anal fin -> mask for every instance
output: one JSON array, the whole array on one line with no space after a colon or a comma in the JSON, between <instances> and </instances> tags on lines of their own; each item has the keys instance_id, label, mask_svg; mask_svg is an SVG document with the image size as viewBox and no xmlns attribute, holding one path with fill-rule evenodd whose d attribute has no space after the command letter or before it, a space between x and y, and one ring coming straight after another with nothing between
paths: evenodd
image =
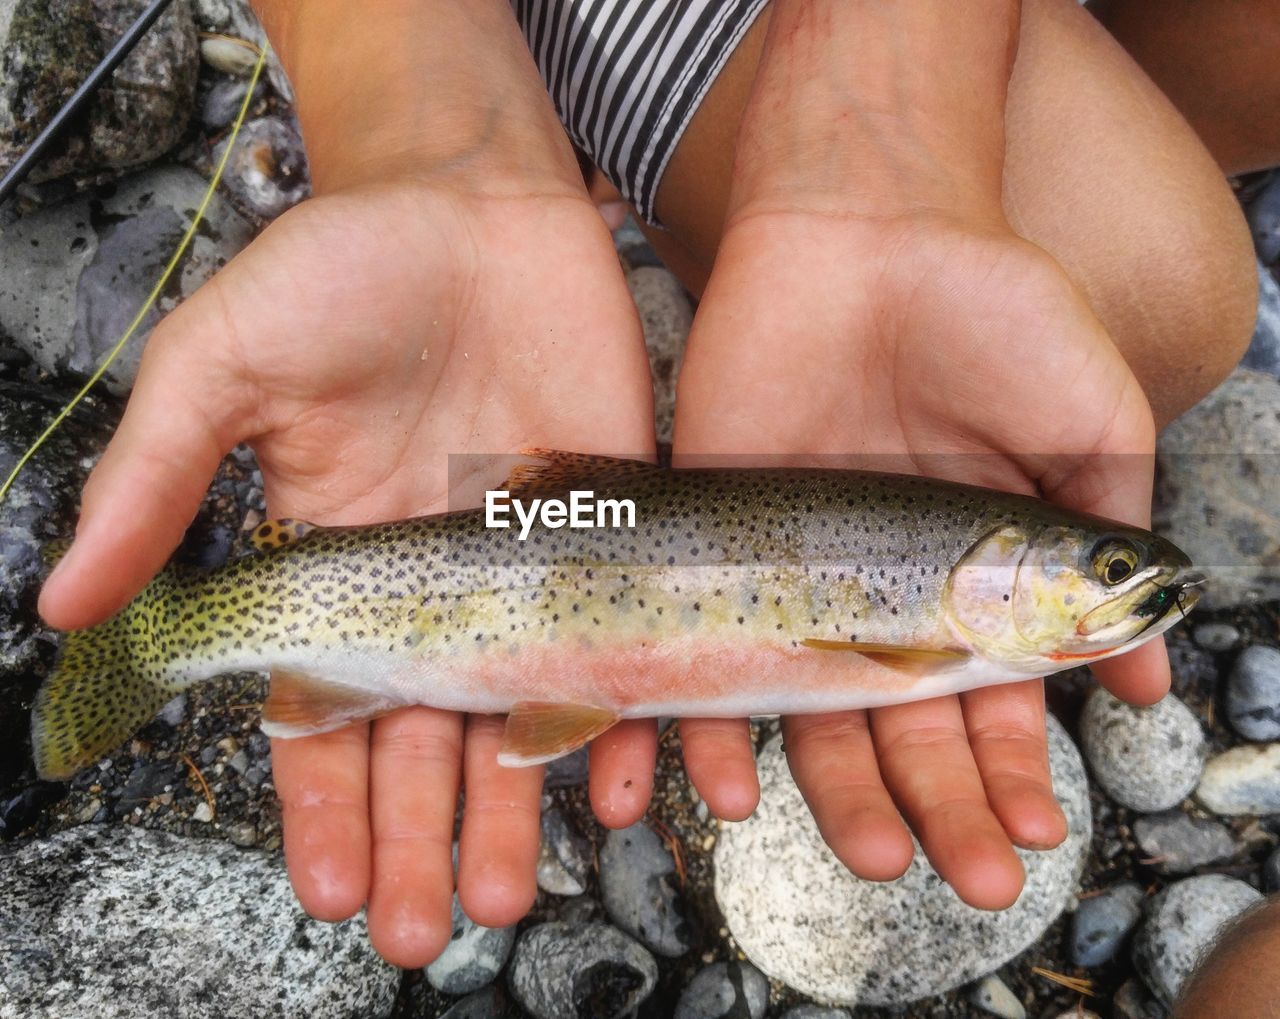
<instances>
[{"instance_id":1,"label":"anal fin","mask_svg":"<svg viewBox=\"0 0 1280 1019\"><path fill-rule=\"evenodd\" d=\"M261 728L266 735L275 738L291 738L328 732L356 721L371 719L405 705L382 694L368 692L301 673L277 669L272 671L269 694L263 708Z\"/></svg>"},{"instance_id":2,"label":"anal fin","mask_svg":"<svg viewBox=\"0 0 1280 1019\"><path fill-rule=\"evenodd\" d=\"M848 651L856 652L882 666L915 675L923 675L945 671L967 661L971 656L968 652L946 649L917 648L893 645L807 638L802 641L805 646L819 650Z\"/></svg>"},{"instance_id":3,"label":"anal fin","mask_svg":"<svg viewBox=\"0 0 1280 1019\"><path fill-rule=\"evenodd\" d=\"M505 767L522 767L545 763L572 752L613 726L619 719L618 714L610 710L586 705L539 702L520 702L514 706L508 716L498 762Z\"/></svg>"}]
</instances>

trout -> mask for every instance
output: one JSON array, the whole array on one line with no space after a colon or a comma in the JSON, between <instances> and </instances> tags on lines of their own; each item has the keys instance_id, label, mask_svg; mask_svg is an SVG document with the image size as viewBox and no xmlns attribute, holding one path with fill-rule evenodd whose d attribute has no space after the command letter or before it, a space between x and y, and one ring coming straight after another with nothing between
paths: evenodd
<instances>
[{"instance_id":1,"label":"trout","mask_svg":"<svg viewBox=\"0 0 1280 1019\"><path fill-rule=\"evenodd\" d=\"M1048 674L1122 653L1158 635L1195 603L1203 578L1174 544L1147 531L1070 511L1031 497L912 476L829 469L668 469L633 460L539 451L540 463L518 465L507 482L512 498L549 497L583 489L634 505L634 526L568 527L496 528L480 508L370 526L316 527L293 521L268 521L254 532L258 551L210 571L169 565L132 603L101 625L69 634L33 708L33 748L40 775L62 779L111 752L186 687L229 671L263 670L273 675L261 727L274 738L318 733L410 705L508 715L499 761L509 767L542 763L575 750L623 718L650 716L738 716L822 712L899 703Z\"/></svg>"}]
</instances>

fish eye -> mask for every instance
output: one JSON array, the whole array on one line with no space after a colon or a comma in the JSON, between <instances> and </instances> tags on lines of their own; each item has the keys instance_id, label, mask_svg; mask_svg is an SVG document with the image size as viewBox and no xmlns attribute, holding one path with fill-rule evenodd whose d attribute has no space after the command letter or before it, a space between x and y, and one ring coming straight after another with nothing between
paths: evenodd
<instances>
[{"instance_id":1,"label":"fish eye","mask_svg":"<svg viewBox=\"0 0 1280 1019\"><path fill-rule=\"evenodd\" d=\"M1129 578L1138 568L1140 559L1138 549L1130 542L1124 539L1110 538L1099 542L1092 553L1092 565L1095 573L1105 585L1114 586Z\"/></svg>"}]
</instances>

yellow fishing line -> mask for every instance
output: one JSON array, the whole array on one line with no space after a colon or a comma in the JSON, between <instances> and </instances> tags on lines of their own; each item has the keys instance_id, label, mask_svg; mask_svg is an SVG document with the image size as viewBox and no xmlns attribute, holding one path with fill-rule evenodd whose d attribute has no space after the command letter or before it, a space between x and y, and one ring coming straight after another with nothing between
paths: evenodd
<instances>
[{"instance_id":1,"label":"yellow fishing line","mask_svg":"<svg viewBox=\"0 0 1280 1019\"><path fill-rule=\"evenodd\" d=\"M24 467L101 378L135 333L168 283L174 271L186 252L222 178L225 168L251 104L255 88L264 67L270 44L264 43L249 79L247 91L232 126L227 145L216 167L208 186L187 230L156 284L122 335L90 378L20 458L0 488L0 502L6 496Z\"/></svg>"}]
</instances>

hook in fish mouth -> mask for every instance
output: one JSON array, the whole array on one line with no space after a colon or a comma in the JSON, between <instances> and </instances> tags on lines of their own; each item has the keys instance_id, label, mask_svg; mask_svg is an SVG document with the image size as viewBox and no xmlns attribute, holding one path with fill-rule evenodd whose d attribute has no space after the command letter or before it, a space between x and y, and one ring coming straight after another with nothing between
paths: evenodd
<instances>
[{"instance_id":1,"label":"hook in fish mouth","mask_svg":"<svg viewBox=\"0 0 1280 1019\"><path fill-rule=\"evenodd\" d=\"M1185 570L1171 584L1157 587L1148 599L1139 605L1134 611L1137 616L1150 617L1140 633L1144 632L1161 621L1176 607L1183 619L1199 599L1200 593L1197 589L1208 583L1208 576L1200 570Z\"/></svg>"}]
</instances>

